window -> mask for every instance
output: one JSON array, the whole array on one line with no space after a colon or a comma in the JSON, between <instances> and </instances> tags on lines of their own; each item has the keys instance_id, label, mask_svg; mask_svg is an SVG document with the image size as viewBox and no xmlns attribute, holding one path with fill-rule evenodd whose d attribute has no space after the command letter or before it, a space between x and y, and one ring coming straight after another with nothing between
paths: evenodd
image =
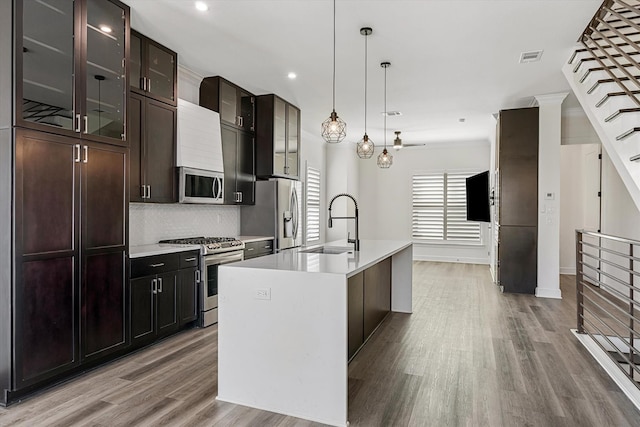
<instances>
[{"instance_id":1,"label":"window","mask_svg":"<svg viewBox=\"0 0 640 427\"><path fill-rule=\"evenodd\" d=\"M307 216L306 220L307 224L306 229L306 242L308 243L320 240L320 171L314 168L307 166L306 177L306 212Z\"/></svg>"},{"instance_id":2,"label":"window","mask_svg":"<svg viewBox=\"0 0 640 427\"><path fill-rule=\"evenodd\" d=\"M466 221L466 200L465 179L473 174L467 173L438 173L413 175L413 200L412 237L417 240L432 241L443 241L463 243L481 243L480 223Z\"/></svg>"}]
</instances>

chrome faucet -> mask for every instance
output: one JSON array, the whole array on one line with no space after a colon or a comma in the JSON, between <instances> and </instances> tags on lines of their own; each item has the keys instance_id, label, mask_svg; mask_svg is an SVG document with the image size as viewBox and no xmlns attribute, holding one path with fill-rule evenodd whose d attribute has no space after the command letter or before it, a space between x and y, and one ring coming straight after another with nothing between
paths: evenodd
<instances>
[{"instance_id":1,"label":"chrome faucet","mask_svg":"<svg viewBox=\"0 0 640 427\"><path fill-rule=\"evenodd\" d=\"M332 198L330 202L328 210L329 210L328 228L332 228L334 218L335 219L355 219L355 239L350 239L349 234L347 239L348 243L353 243L355 251L359 251L360 247L359 234L358 206L357 202L355 198L349 194L345 193L340 193ZM347 216L343 217L332 217L331 211L333 202L340 197L347 197L351 199L354 203L355 207L355 216L351 217Z\"/></svg>"}]
</instances>

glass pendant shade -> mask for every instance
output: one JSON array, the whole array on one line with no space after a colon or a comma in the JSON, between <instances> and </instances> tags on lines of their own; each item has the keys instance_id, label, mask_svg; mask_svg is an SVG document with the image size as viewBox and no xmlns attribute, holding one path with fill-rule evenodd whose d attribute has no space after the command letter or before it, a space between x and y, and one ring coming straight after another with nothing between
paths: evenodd
<instances>
[{"instance_id":1,"label":"glass pendant shade","mask_svg":"<svg viewBox=\"0 0 640 427\"><path fill-rule=\"evenodd\" d=\"M393 157L392 155L388 153L386 147L378 157L377 160L377 165L381 168L388 168L392 165L393 161Z\"/></svg>"},{"instance_id":2,"label":"glass pendant shade","mask_svg":"<svg viewBox=\"0 0 640 427\"><path fill-rule=\"evenodd\" d=\"M399 134L402 132L398 131L395 131L396 139L395 137L393 148L396 150L400 150L403 146L402 141L399 136Z\"/></svg>"},{"instance_id":3,"label":"glass pendant shade","mask_svg":"<svg viewBox=\"0 0 640 427\"><path fill-rule=\"evenodd\" d=\"M346 136L346 124L343 120L339 118L337 114L334 109L330 115L322 124L322 129L321 133L324 140L329 143L340 143Z\"/></svg>"},{"instance_id":4,"label":"glass pendant shade","mask_svg":"<svg viewBox=\"0 0 640 427\"><path fill-rule=\"evenodd\" d=\"M362 140L357 143L357 154L360 158L365 159L371 158L374 154L375 146L373 142L365 132Z\"/></svg>"}]
</instances>

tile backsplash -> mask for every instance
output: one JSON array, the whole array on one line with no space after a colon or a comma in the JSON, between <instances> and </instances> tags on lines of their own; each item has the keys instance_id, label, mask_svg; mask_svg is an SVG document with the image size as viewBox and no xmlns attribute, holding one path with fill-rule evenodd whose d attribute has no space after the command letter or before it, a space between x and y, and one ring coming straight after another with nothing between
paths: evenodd
<instances>
[{"instance_id":1,"label":"tile backsplash","mask_svg":"<svg viewBox=\"0 0 640 427\"><path fill-rule=\"evenodd\" d=\"M180 204L158 204L130 203L129 208L130 219L129 224L129 242L130 246L156 243L160 240L165 239L202 236L232 237L240 235L240 208L235 206L223 206Z\"/></svg>"}]
</instances>

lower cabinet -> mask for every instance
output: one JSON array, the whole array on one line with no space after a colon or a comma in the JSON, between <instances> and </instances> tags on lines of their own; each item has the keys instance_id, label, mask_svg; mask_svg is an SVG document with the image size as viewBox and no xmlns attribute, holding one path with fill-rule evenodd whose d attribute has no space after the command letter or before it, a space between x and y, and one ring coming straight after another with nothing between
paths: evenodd
<instances>
[{"instance_id":1,"label":"lower cabinet","mask_svg":"<svg viewBox=\"0 0 640 427\"><path fill-rule=\"evenodd\" d=\"M245 260L259 257L272 254L274 253L274 239L265 239L265 240L246 242L243 256Z\"/></svg>"},{"instance_id":2,"label":"lower cabinet","mask_svg":"<svg viewBox=\"0 0 640 427\"><path fill-rule=\"evenodd\" d=\"M141 345L175 332L182 326L189 324L197 319L197 267L199 255L197 251L191 252L166 254L132 259L131 264L130 298L131 338L133 346Z\"/></svg>"},{"instance_id":3,"label":"lower cabinet","mask_svg":"<svg viewBox=\"0 0 640 427\"><path fill-rule=\"evenodd\" d=\"M367 340L391 310L391 258L387 258L348 279L348 361L352 358Z\"/></svg>"}]
</instances>

